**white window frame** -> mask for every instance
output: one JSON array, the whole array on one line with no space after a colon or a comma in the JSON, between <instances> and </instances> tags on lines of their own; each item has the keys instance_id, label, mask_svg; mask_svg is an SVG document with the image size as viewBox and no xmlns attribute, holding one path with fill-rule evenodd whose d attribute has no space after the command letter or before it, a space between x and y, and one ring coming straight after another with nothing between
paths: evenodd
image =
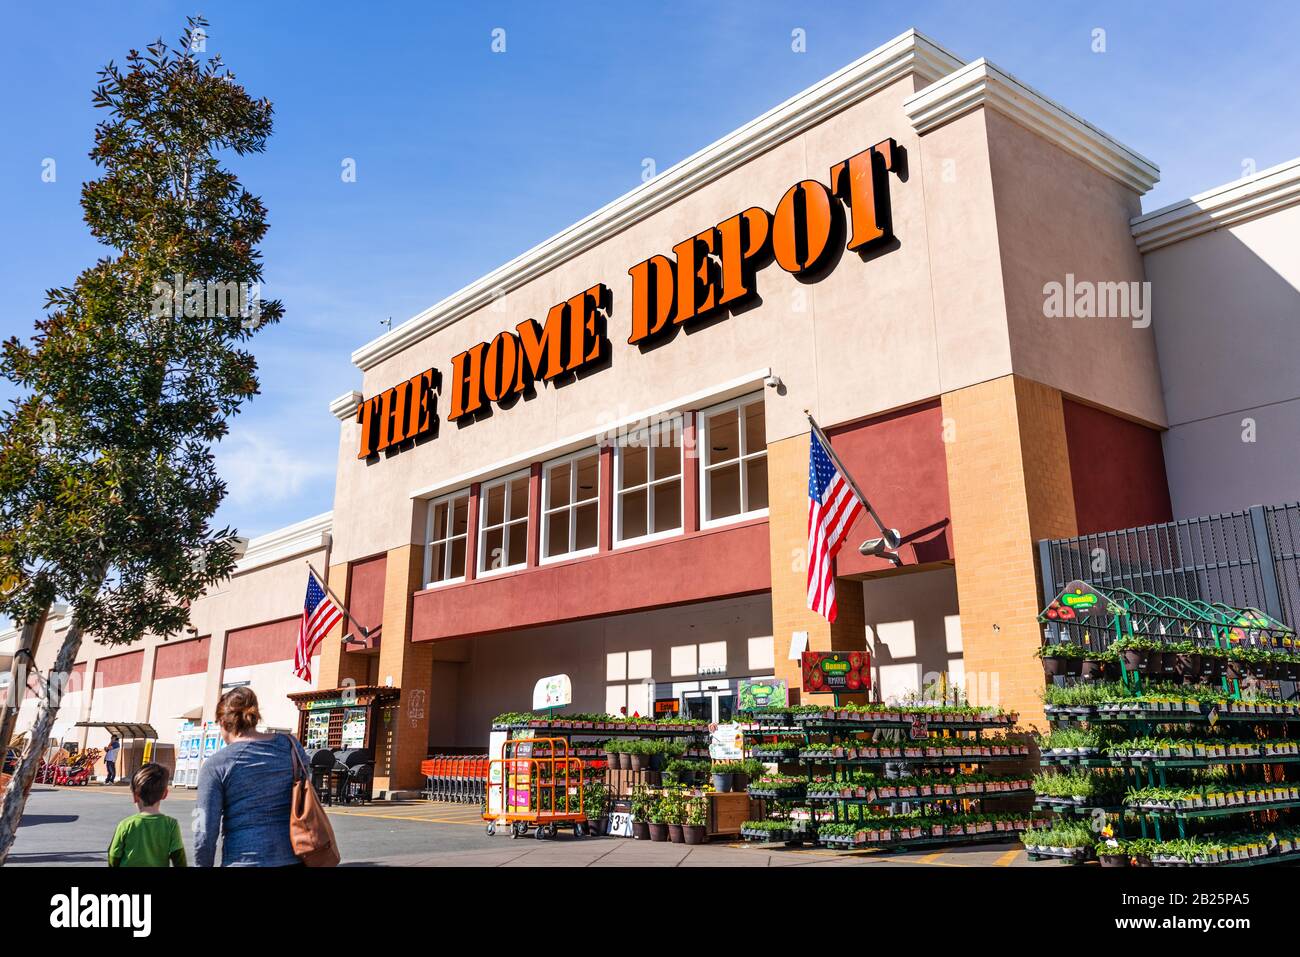
<instances>
[{"instance_id":1,"label":"white window frame","mask_svg":"<svg viewBox=\"0 0 1300 957\"><path fill-rule=\"evenodd\" d=\"M767 516L769 512L768 507L746 511L716 519L709 519L709 490L708 475L712 451L708 425L709 418L721 412L740 409L758 402L764 404L764 431L766 431L766 417L765 398L763 392L756 392L696 412L696 424L700 518L700 529L715 527ZM727 461L726 466L739 463L739 493L742 506L748 497L748 481L745 466L746 462L762 457L766 462L767 458L766 437L762 453L750 452L745 448L745 432L743 416L738 413L738 457ZM769 480L769 503L771 489Z\"/></svg>"},{"instance_id":2,"label":"white window frame","mask_svg":"<svg viewBox=\"0 0 1300 957\"><path fill-rule=\"evenodd\" d=\"M510 521L510 484L517 480L530 477L530 468L525 468L490 481L481 483L478 504L478 521L476 559L477 577L481 578L521 569L527 567L527 550L526 541L529 525L534 519L529 501L524 520ZM504 559L509 553L509 535L514 528L521 528L525 537L525 551L524 562L492 568L487 564L486 537L488 532L498 528L503 529L502 553ZM502 524L489 527L485 522L490 491L499 486L504 487ZM531 481L528 486L531 497Z\"/></svg>"},{"instance_id":3,"label":"white window frame","mask_svg":"<svg viewBox=\"0 0 1300 957\"><path fill-rule=\"evenodd\" d=\"M542 466L542 481L540 514L539 565L565 561L598 553L600 545L601 500L601 456L599 446L592 446L545 462ZM547 556L549 537L549 516L563 510L568 512L568 534L570 543L576 540L576 518L579 505L585 506L595 503L597 522L597 540L595 545L589 548L570 551L554 556ZM596 460L596 496L577 503L577 470L571 465L579 460L593 455ZM555 508L549 508L550 497L551 469L570 463L569 478L569 503Z\"/></svg>"},{"instance_id":4,"label":"white window frame","mask_svg":"<svg viewBox=\"0 0 1300 957\"><path fill-rule=\"evenodd\" d=\"M468 555L459 576L450 576L437 582L432 580L432 563L433 547L440 543L448 546L445 551L444 568L448 566L451 560L451 543L460 536L452 534L455 499L462 498L466 499L467 526L465 536L465 548L468 553L468 528L469 506L472 500L469 487L464 488L429 500L426 521L424 568L425 589L465 582ZM437 507L444 504L448 506L448 536L442 539L434 540L434 518Z\"/></svg>"},{"instance_id":5,"label":"white window frame","mask_svg":"<svg viewBox=\"0 0 1300 957\"><path fill-rule=\"evenodd\" d=\"M679 468L677 474L662 479L653 477L653 448L647 445L647 479L644 483L629 487L623 487L623 458L625 446L621 440L614 448L613 507L613 547L630 546L683 534L685 529L685 473L684 442L685 416L678 415L675 421L675 429L678 440L678 456ZM656 486L669 483L675 479L679 485L679 524L676 528L657 532L649 531L654 526L654 490ZM647 493L647 533L633 538L623 538L623 506L624 492L633 492L644 488ZM632 436L648 435L650 426L631 433Z\"/></svg>"}]
</instances>

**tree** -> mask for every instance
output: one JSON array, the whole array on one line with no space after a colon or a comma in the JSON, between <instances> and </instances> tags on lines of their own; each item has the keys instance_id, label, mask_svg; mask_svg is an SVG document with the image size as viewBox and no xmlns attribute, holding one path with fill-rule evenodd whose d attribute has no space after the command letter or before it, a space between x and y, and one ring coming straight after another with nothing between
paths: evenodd
<instances>
[{"instance_id":1,"label":"tree","mask_svg":"<svg viewBox=\"0 0 1300 957\"><path fill-rule=\"evenodd\" d=\"M211 524L226 489L215 468L211 446L227 433L229 420L258 390L255 359L239 346L284 314L281 302L259 300L263 266L257 247L267 229L265 208L222 164L222 155L263 152L272 129L271 102L250 96L217 56L200 59L207 40L207 21L191 17L175 48L160 40L101 71L92 102L109 114L96 128L91 156L104 175L82 186L84 222L109 251L67 288L51 290L31 343L9 339L0 352L0 373L18 386L21 394L0 416L0 579L21 578L22 586L0 598L0 610L18 622L37 622L56 599L70 605L70 622L49 674L40 676L36 720L0 810L0 865L6 859L26 797L58 709L58 698L85 634L109 644L127 644L146 634L175 635L189 624L188 604L233 570L233 531Z\"/></svg>"}]
</instances>

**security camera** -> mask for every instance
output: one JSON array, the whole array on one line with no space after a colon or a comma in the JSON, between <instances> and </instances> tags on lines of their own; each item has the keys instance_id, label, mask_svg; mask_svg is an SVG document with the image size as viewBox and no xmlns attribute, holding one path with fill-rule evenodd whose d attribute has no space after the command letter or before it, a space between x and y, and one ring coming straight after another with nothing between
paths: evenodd
<instances>
[{"instance_id":1,"label":"security camera","mask_svg":"<svg viewBox=\"0 0 1300 957\"><path fill-rule=\"evenodd\" d=\"M773 389L779 389L783 384L781 379L778 376L770 375L765 378L764 383L766 387Z\"/></svg>"}]
</instances>

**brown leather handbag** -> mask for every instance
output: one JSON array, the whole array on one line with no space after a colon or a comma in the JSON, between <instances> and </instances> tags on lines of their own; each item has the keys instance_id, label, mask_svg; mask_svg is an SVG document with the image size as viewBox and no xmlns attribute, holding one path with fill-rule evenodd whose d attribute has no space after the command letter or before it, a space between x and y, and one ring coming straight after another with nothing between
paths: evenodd
<instances>
[{"instance_id":1,"label":"brown leather handbag","mask_svg":"<svg viewBox=\"0 0 1300 957\"><path fill-rule=\"evenodd\" d=\"M290 838L294 853L309 867L334 867L340 864L340 854L332 826L312 785L310 774L292 738L289 743L293 762L293 779L290 814Z\"/></svg>"}]
</instances>

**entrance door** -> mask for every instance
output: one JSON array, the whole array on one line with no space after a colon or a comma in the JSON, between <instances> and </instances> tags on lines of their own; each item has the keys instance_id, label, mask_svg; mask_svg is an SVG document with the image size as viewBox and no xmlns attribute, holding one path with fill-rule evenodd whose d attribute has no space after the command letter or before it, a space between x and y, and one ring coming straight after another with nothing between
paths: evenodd
<instances>
[{"instance_id":1,"label":"entrance door","mask_svg":"<svg viewBox=\"0 0 1300 957\"><path fill-rule=\"evenodd\" d=\"M687 690L682 693L684 710L688 718L717 724L725 724L734 721L736 702L736 681L724 680L723 681L703 682L698 690Z\"/></svg>"}]
</instances>

